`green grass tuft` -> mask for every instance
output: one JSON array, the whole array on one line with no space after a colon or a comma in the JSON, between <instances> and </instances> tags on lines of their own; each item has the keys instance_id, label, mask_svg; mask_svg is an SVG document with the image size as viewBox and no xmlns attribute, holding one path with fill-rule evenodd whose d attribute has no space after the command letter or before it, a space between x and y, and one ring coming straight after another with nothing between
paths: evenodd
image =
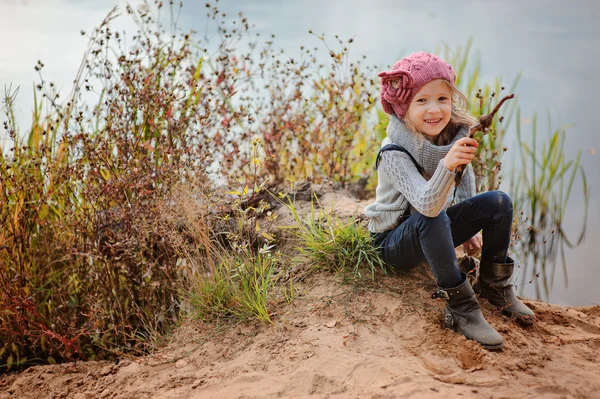
<instances>
[{"instance_id":1,"label":"green grass tuft","mask_svg":"<svg viewBox=\"0 0 600 399\"><path fill-rule=\"evenodd\" d=\"M354 216L348 219L340 219L331 212L326 213L318 203L319 213L315 216L315 208L313 203L311 215L307 218L301 218L294 206L291 202L285 205L292 213L296 223L292 227L294 235L299 239L298 250L310 260L314 270L324 270L341 273L344 275L360 279L367 274L373 281L378 271L387 274L387 267L378 250L373 244L370 233L366 227L365 222Z\"/></svg>"}]
</instances>

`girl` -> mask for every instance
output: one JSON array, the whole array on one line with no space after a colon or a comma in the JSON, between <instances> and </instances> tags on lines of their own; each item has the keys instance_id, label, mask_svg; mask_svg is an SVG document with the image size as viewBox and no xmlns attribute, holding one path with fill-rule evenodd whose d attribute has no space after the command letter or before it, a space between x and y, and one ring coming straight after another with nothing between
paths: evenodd
<instances>
[{"instance_id":1,"label":"girl","mask_svg":"<svg viewBox=\"0 0 600 399\"><path fill-rule=\"evenodd\" d=\"M489 349L499 349L503 344L503 339L493 327L484 319L474 290L502 310L503 314L513 317L523 324L533 324L535 314L516 297L508 281L513 272L514 262L507 256L512 222L512 202L504 192L496 191L475 195L475 180L471 162L475 155L478 142L468 137L468 130L476 121L466 112L467 99L454 85L456 76L451 66L433 54L418 51L397 62L390 71L381 72L381 101L384 111L391 115L386 138L378 155L378 183L375 202L365 208L365 214L369 220L368 227L374 237L374 244L381 247L385 261L405 272L426 260L434 273L439 289L433 296L444 298L447 302L444 312L445 325ZM481 250L480 270L473 289L466 277L459 269L454 248L462 244L469 253ZM459 185L455 185L455 169L461 165L467 165Z\"/></svg>"}]
</instances>

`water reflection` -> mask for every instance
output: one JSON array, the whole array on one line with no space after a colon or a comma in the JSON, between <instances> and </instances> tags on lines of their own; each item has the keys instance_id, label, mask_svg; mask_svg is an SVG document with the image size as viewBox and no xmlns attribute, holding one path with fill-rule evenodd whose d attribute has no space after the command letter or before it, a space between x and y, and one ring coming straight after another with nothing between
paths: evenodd
<instances>
[{"instance_id":1,"label":"water reflection","mask_svg":"<svg viewBox=\"0 0 600 399\"><path fill-rule=\"evenodd\" d=\"M542 146L537 145L539 140L534 116L530 140L523 140L519 121L516 129L519 146L520 163L511 169L511 193L515 207L521 214L517 215L518 227L515 248L523 266L518 272L521 278L521 294L528 283L535 288L536 297L547 299L554 285L557 266L563 274L566 287L568 281L567 262L565 255L565 248L575 248L583 242L586 234L588 209L590 194L584 171L580 164L581 154L572 159L566 158L563 149L565 144L566 130L561 128L548 135ZM563 227L565 216L571 215L568 205L575 179L582 181L581 192L576 193L584 202L584 215L578 235L567 233Z\"/></svg>"}]
</instances>

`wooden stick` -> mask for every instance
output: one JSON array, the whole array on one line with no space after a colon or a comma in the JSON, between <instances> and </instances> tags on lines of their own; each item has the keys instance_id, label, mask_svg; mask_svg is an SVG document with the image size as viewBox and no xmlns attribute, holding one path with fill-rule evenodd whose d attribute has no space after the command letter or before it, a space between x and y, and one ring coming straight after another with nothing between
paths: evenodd
<instances>
[{"instance_id":1,"label":"wooden stick","mask_svg":"<svg viewBox=\"0 0 600 399\"><path fill-rule=\"evenodd\" d=\"M468 134L468 138L473 138L476 132L481 131L485 134L488 130L492 122L495 115L499 110L502 105L508 100L514 98L514 94L511 94L504 97L494 108L490 114L480 116L478 119L478 123L471 127ZM457 186L460 182L466 165L461 165L456 168L456 173L455 182Z\"/></svg>"}]
</instances>

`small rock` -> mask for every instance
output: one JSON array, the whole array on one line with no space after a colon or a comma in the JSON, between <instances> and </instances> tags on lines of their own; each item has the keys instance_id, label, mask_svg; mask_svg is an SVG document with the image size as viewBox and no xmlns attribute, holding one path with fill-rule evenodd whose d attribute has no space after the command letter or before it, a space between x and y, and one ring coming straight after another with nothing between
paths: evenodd
<instances>
[{"instance_id":1,"label":"small rock","mask_svg":"<svg viewBox=\"0 0 600 399\"><path fill-rule=\"evenodd\" d=\"M527 364L526 364L523 362L519 362L515 365L518 367L522 370L526 370L528 368Z\"/></svg>"},{"instance_id":2,"label":"small rock","mask_svg":"<svg viewBox=\"0 0 600 399\"><path fill-rule=\"evenodd\" d=\"M155 366L163 364L163 361L160 360L155 358L150 358L149 360L148 358L147 364L150 366Z\"/></svg>"},{"instance_id":3,"label":"small rock","mask_svg":"<svg viewBox=\"0 0 600 399\"><path fill-rule=\"evenodd\" d=\"M587 318L587 316L585 313L578 311L574 309L567 309L567 314L570 314L568 315L573 316L581 318Z\"/></svg>"},{"instance_id":4,"label":"small rock","mask_svg":"<svg viewBox=\"0 0 600 399\"><path fill-rule=\"evenodd\" d=\"M200 386L204 384L204 380L202 379L198 379L194 381L191 386L192 389L195 389Z\"/></svg>"},{"instance_id":5,"label":"small rock","mask_svg":"<svg viewBox=\"0 0 600 399\"><path fill-rule=\"evenodd\" d=\"M183 368L183 367L187 366L188 362L183 359L179 359L175 364L176 368Z\"/></svg>"},{"instance_id":6,"label":"small rock","mask_svg":"<svg viewBox=\"0 0 600 399\"><path fill-rule=\"evenodd\" d=\"M100 370L99 375L102 376L106 376L114 372L113 366L106 366Z\"/></svg>"},{"instance_id":7,"label":"small rock","mask_svg":"<svg viewBox=\"0 0 600 399\"><path fill-rule=\"evenodd\" d=\"M300 328L304 328L308 325L306 321L302 320L299 321L290 323L294 326Z\"/></svg>"},{"instance_id":8,"label":"small rock","mask_svg":"<svg viewBox=\"0 0 600 399\"><path fill-rule=\"evenodd\" d=\"M110 389L109 388L105 388L101 393L100 392L99 399L103 399L108 397L111 393Z\"/></svg>"},{"instance_id":9,"label":"small rock","mask_svg":"<svg viewBox=\"0 0 600 399\"><path fill-rule=\"evenodd\" d=\"M327 328L334 328L338 323L338 321L336 320L332 320L324 324Z\"/></svg>"},{"instance_id":10,"label":"small rock","mask_svg":"<svg viewBox=\"0 0 600 399\"><path fill-rule=\"evenodd\" d=\"M119 372L119 376L120 375L126 374L125 375L131 374L135 374L139 371L140 367L138 363L132 362L126 366L121 368Z\"/></svg>"}]
</instances>

